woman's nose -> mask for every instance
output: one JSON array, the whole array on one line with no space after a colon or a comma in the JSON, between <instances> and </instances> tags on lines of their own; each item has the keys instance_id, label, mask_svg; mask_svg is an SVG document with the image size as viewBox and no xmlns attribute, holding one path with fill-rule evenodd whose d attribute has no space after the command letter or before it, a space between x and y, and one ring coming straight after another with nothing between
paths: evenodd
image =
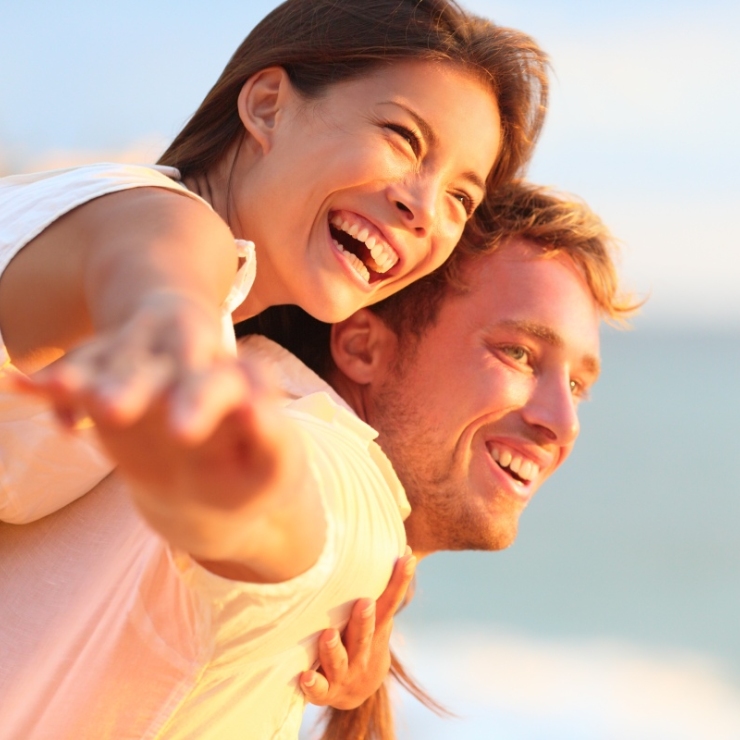
<instances>
[{"instance_id":1,"label":"woman's nose","mask_svg":"<svg viewBox=\"0 0 740 740\"><path fill-rule=\"evenodd\" d=\"M411 182L398 183L392 188L391 197L395 206L401 214L404 223L413 229L418 236L427 236L431 230L436 216L438 195L436 185L428 178L417 177Z\"/></svg>"}]
</instances>

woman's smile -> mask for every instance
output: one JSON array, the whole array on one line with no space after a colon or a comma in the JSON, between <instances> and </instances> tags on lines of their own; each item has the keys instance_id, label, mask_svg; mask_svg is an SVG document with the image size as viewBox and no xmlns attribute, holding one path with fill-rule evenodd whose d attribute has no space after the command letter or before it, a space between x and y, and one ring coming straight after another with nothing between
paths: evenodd
<instances>
[{"instance_id":1,"label":"woman's smile","mask_svg":"<svg viewBox=\"0 0 740 740\"><path fill-rule=\"evenodd\" d=\"M257 248L258 272L254 290L266 305L293 302L326 321L338 321L364 305L380 300L436 268L447 258L458 241L472 210L484 195L485 182L500 148L500 122L496 103L489 89L466 71L449 64L411 61L380 69L361 78L334 85L316 101L308 102L284 80L275 100L282 100L265 131L263 149L245 148L245 157L237 165L234 176L238 221Z\"/></svg>"}]
</instances>

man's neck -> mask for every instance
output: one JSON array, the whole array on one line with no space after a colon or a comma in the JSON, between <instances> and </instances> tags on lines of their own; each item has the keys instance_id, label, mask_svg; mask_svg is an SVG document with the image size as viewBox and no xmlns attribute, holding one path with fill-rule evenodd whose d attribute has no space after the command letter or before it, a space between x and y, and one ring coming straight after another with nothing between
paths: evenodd
<instances>
[{"instance_id":1,"label":"man's neck","mask_svg":"<svg viewBox=\"0 0 740 740\"><path fill-rule=\"evenodd\" d=\"M368 416L363 387L348 378L338 370L333 369L326 379L329 384L353 410L361 420L373 426Z\"/></svg>"}]
</instances>

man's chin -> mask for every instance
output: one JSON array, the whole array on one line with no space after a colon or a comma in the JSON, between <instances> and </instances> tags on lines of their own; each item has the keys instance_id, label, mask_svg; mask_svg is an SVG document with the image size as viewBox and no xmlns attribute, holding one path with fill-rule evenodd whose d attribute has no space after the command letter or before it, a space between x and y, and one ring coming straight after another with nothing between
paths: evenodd
<instances>
[{"instance_id":1,"label":"man's chin","mask_svg":"<svg viewBox=\"0 0 740 740\"><path fill-rule=\"evenodd\" d=\"M434 549L453 551L473 550L478 551L498 551L506 549L514 543L518 533L518 519L512 521L488 523L481 522L462 524L448 530L445 543Z\"/></svg>"}]
</instances>

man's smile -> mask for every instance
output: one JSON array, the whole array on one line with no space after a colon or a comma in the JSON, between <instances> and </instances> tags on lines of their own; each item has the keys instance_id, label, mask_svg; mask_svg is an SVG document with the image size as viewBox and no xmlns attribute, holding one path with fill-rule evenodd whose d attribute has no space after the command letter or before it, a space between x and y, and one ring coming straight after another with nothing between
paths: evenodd
<instances>
[{"instance_id":1,"label":"man's smile","mask_svg":"<svg viewBox=\"0 0 740 740\"><path fill-rule=\"evenodd\" d=\"M539 476L540 468L538 464L503 445L494 443L488 446L490 455L497 464L515 480L521 482L529 482L534 480Z\"/></svg>"}]
</instances>

